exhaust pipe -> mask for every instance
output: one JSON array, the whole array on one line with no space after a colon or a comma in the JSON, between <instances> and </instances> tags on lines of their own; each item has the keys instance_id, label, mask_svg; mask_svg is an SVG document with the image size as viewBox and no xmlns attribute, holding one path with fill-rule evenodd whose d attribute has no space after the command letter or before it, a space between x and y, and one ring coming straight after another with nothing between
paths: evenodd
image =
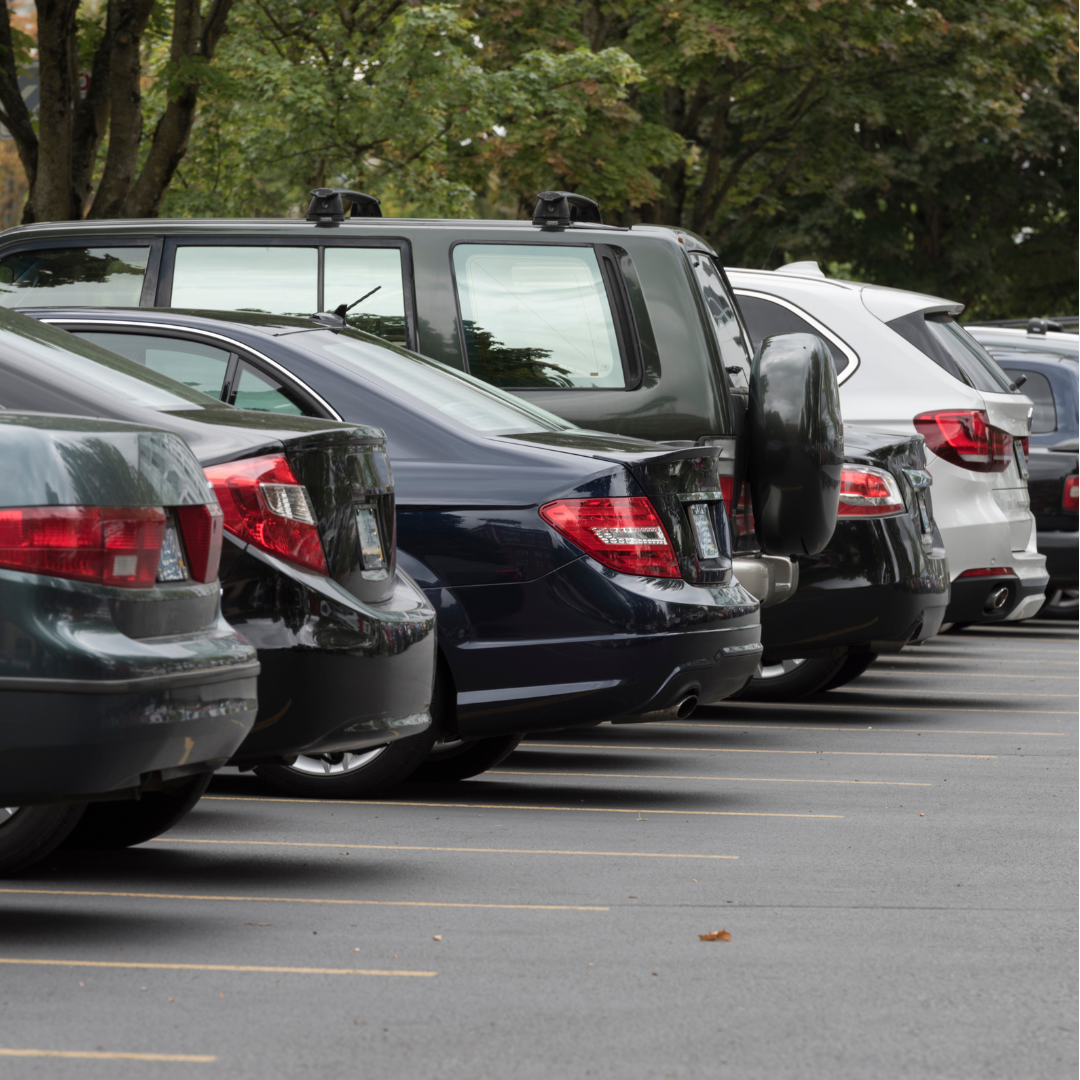
<instances>
[{"instance_id":1,"label":"exhaust pipe","mask_svg":"<svg viewBox=\"0 0 1080 1080\"><path fill-rule=\"evenodd\" d=\"M675 715L677 719L684 719L690 716L696 708L698 703L698 698L696 694L692 694L683 699L676 708Z\"/></svg>"},{"instance_id":2,"label":"exhaust pipe","mask_svg":"<svg viewBox=\"0 0 1080 1080\"><path fill-rule=\"evenodd\" d=\"M1009 594L1009 589L1003 586L995 589L990 592L984 605L984 612L991 614L1000 611L1007 602Z\"/></svg>"}]
</instances>

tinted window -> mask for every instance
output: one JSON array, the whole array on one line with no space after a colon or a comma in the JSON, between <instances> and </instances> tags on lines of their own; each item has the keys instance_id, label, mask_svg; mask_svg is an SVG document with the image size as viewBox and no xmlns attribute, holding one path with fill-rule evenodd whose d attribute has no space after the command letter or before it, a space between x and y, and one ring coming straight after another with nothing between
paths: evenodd
<instances>
[{"instance_id":1,"label":"tinted window","mask_svg":"<svg viewBox=\"0 0 1080 1080\"><path fill-rule=\"evenodd\" d=\"M392 389L398 395L409 398L461 426L476 431L571 431L573 425L458 370L398 349L366 342L345 332L335 334L327 330L304 335L303 347L312 349L336 364Z\"/></svg>"},{"instance_id":2,"label":"tinted window","mask_svg":"<svg viewBox=\"0 0 1080 1080\"><path fill-rule=\"evenodd\" d=\"M751 340L752 349L756 350L764 338L773 335L792 333L805 333L816 334L827 346L831 354L838 374L848 366L849 357L818 330L797 314L781 304L755 297L740 295L739 301Z\"/></svg>"},{"instance_id":3,"label":"tinted window","mask_svg":"<svg viewBox=\"0 0 1080 1080\"><path fill-rule=\"evenodd\" d=\"M469 367L471 373L494 385L524 388L625 387L625 376L608 295L595 252L589 247L541 245L461 245L454 247L453 260Z\"/></svg>"},{"instance_id":4,"label":"tinted window","mask_svg":"<svg viewBox=\"0 0 1080 1080\"><path fill-rule=\"evenodd\" d=\"M176 248L170 306L206 310L251 311L279 314L309 315L318 309L318 248L312 247L242 245L234 246L183 245Z\"/></svg>"},{"instance_id":5,"label":"tinted window","mask_svg":"<svg viewBox=\"0 0 1080 1080\"><path fill-rule=\"evenodd\" d=\"M264 373L256 370L244 361L239 365L239 376L236 383L236 389L230 395L229 402L238 408L296 415L302 415L304 411L279 381Z\"/></svg>"},{"instance_id":6,"label":"tinted window","mask_svg":"<svg viewBox=\"0 0 1080 1080\"><path fill-rule=\"evenodd\" d=\"M1012 392L1011 381L990 354L948 314L917 312L888 323L890 327L954 377L983 392L1000 393Z\"/></svg>"},{"instance_id":7,"label":"tinted window","mask_svg":"<svg viewBox=\"0 0 1080 1080\"><path fill-rule=\"evenodd\" d=\"M332 311L341 304L349 306L373 290L378 289L346 314L346 321L353 327L399 344L406 344L407 338L400 248L326 247L324 254L324 293L323 310Z\"/></svg>"},{"instance_id":8,"label":"tinted window","mask_svg":"<svg viewBox=\"0 0 1080 1080\"><path fill-rule=\"evenodd\" d=\"M76 306L138 306L150 249L146 247L84 248L40 250L10 255L0 261L0 306L11 307Z\"/></svg>"},{"instance_id":9,"label":"tinted window","mask_svg":"<svg viewBox=\"0 0 1080 1080\"><path fill-rule=\"evenodd\" d=\"M1009 365L1006 369L1008 375L1015 381L1026 375L1026 379L1019 392L1031 399L1034 405L1031 434L1043 434L1055 431L1057 427L1057 413L1051 385L1046 376L1040 372Z\"/></svg>"},{"instance_id":10,"label":"tinted window","mask_svg":"<svg viewBox=\"0 0 1080 1080\"><path fill-rule=\"evenodd\" d=\"M730 368L738 368L742 376L739 385L748 385L751 357L743 337L742 329L736 314L735 307L714 260L709 256L695 253L690 255L690 261L706 304L724 365ZM736 373L728 372L737 378Z\"/></svg>"},{"instance_id":11,"label":"tinted window","mask_svg":"<svg viewBox=\"0 0 1080 1080\"><path fill-rule=\"evenodd\" d=\"M161 336L129 333L89 331L79 330L73 332L79 337L125 357L213 397L220 397L230 354L228 350L193 342Z\"/></svg>"}]
</instances>

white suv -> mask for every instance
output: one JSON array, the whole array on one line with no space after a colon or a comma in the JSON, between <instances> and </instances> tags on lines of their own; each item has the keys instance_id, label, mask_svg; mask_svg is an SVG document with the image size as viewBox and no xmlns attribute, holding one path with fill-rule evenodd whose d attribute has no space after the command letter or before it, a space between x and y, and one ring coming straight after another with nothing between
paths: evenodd
<instances>
[{"instance_id":1,"label":"white suv","mask_svg":"<svg viewBox=\"0 0 1080 1080\"><path fill-rule=\"evenodd\" d=\"M956 321L963 304L906 291L825 278L816 263L792 263L775 272L728 270L755 347L764 336L795 331L818 333L828 344L836 361L844 420L888 431L923 434L934 484L934 510L947 552L953 591L945 622L966 623L1013 621L1032 617L1042 605L1048 577L1044 558L1036 549L1035 523L1028 501L1026 453L1033 406L985 350Z\"/></svg>"}]
</instances>

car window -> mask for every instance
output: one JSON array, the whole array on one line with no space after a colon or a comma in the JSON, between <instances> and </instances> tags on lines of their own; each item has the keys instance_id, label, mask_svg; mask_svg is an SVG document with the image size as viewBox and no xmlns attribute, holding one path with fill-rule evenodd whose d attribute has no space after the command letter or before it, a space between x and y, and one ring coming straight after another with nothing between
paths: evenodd
<instances>
[{"instance_id":1,"label":"car window","mask_svg":"<svg viewBox=\"0 0 1080 1080\"><path fill-rule=\"evenodd\" d=\"M374 381L441 414L456 424L474 431L565 431L575 426L461 371L392 347L365 341L350 330L337 333L326 331L306 334L302 344L338 365Z\"/></svg>"},{"instance_id":2,"label":"car window","mask_svg":"<svg viewBox=\"0 0 1080 1080\"><path fill-rule=\"evenodd\" d=\"M886 324L954 377L980 391L995 393L1015 392L1010 379L988 352L948 314L937 312L916 312Z\"/></svg>"},{"instance_id":3,"label":"car window","mask_svg":"<svg viewBox=\"0 0 1080 1080\"><path fill-rule=\"evenodd\" d=\"M242 245L180 245L175 249L170 307L206 310L251 311L278 314L309 315L318 309L318 247Z\"/></svg>"},{"instance_id":4,"label":"car window","mask_svg":"<svg viewBox=\"0 0 1080 1080\"><path fill-rule=\"evenodd\" d=\"M714 260L707 254L691 252L689 259L708 311L723 363L728 368L737 368L738 372L729 371L738 385L748 385L752 357L743 336L743 332L736 313L735 307Z\"/></svg>"},{"instance_id":5,"label":"car window","mask_svg":"<svg viewBox=\"0 0 1080 1080\"><path fill-rule=\"evenodd\" d=\"M350 326L402 345L407 344L407 336L401 253L399 248L328 246L324 253L324 291L323 310L332 311L343 303L347 308L372 290L378 289L344 316Z\"/></svg>"},{"instance_id":6,"label":"car window","mask_svg":"<svg viewBox=\"0 0 1080 1080\"><path fill-rule=\"evenodd\" d=\"M805 333L816 334L827 346L832 356L837 375L849 365L849 357L838 346L802 317L782 304L760 298L740 294L739 303L746 322L754 352L766 336L790 333Z\"/></svg>"},{"instance_id":7,"label":"car window","mask_svg":"<svg viewBox=\"0 0 1080 1080\"><path fill-rule=\"evenodd\" d=\"M595 251L591 247L540 245L458 244L452 251L469 370L478 377L497 386L524 388L626 387L626 380L608 296Z\"/></svg>"},{"instance_id":8,"label":"car window","mask_svg":"<svg viewBox=\"0 0 1080 1080\"><path fill-rule=\"evenodd\" d=\"M1026 379L1019 392L1031 399L1034 405L1032 420L1031 434L1045 434L1057 430L1057 413L1051 385L1046 376L1040 372L1015 366L1010 364L1004 369L1014 381L1025 375Z\"/></svg>"},{"instance_id":9,"label":"car window","mask_svg":"<svg viewBox=\"0 0 1080 1080\"><path fill-rule=\"evenodd\" d=\"M70 378L140 406L163 410L189 410L196 407L207 408L224 407L221 402L131 360L55 327L5 312L0 318L0 348L30 358L57 382ZM7 319L20 321L8 324Z\"/></svg>"},{"instance_id":10,"label":"car window","mask_svg":"<svg viewBox=\"0 0 1080 1080\"><path fill-rule=\"evenodd\" d=\"M77 336L118 354L161 374L172 378L206 394L220 398L230 355L230 351L200 343L158 335L118 332L75 330Z\"/></svg>"},{"instance_id":11,"label":"car window","mask_svg":"<svg viewBox=\"0 0 1080 1080\"><path fill-rule=\"evenodd\" d=\"M281 382L263 372L258 371L245 361L240 363L234 391L230 394L229 403L243 409L298 415L304 415L304 410L297 402Z\"/></svg>"},{"instance_id":12,"label":"car window","mask_svg":"<svg viewBox=\"0 0 1080 1080\"><path fill-rule=\"evenodd\" d=\"M0 307L82 306L139 306L150 247L115 247L103 247L36 250L9 255L0 260Z\"/></svg>"}]
</instances>

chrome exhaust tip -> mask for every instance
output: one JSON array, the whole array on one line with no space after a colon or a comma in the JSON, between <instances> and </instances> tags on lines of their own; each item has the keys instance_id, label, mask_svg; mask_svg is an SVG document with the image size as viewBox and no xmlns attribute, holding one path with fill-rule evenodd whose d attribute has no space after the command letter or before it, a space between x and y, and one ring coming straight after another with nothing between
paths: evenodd
<instances>
[{"instance_id":1,"label":"chrome exhaust tip","mask_svg":"<svg viewBox=\"0 0 1080 1080\"><path fill-rule=\"evenodd\" d=\"M677 707L675 715L677 719L684 719L690 716L696 708L698 704L698 699L697 695L690 695L682 700Z\"/></svg>"},{"instance_id":2,"label":"chrome exhaust tip","mask_svg":"<svg viewBox=\"0 0 1080 1080\"><path fill-rule=\"evenodd\" d=\"M984 610L988 613L994 613L1000 611L1007 602L1009 594L1009 589L1003 586L995 589L990 592L984 606Z\"/></svg>"}]
</instances>

